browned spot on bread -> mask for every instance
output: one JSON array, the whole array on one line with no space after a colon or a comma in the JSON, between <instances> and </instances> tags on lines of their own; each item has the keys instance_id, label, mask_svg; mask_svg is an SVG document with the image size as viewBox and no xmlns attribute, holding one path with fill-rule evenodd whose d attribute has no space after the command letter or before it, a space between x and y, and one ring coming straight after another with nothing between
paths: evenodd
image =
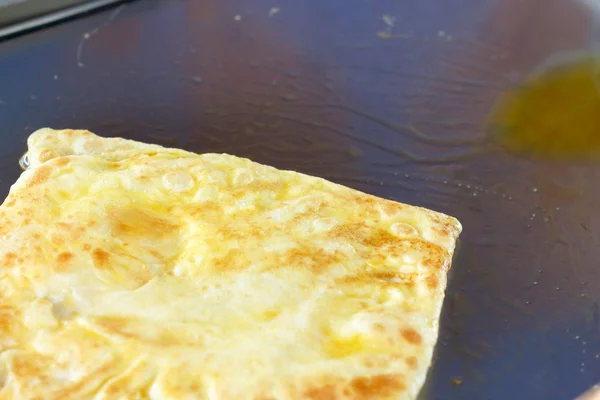
<instances>
[{"instance_id":1,"label":"browned spot on bread","mask_svg":"<svg viewBox=\"0 0 600 400\"><path fill-rule=\"evenodd\" d=\"M386 201L384 202L383 203L383 209L385 213L391 216L396 214L400 212L406 208L403 204L397 203L390 201Z\"/></svg>"},{"instance_id":2,"label":"browned spot on bread","mask_svg":"<svg viewBox=\"0 0 600 400\"><path fill-rule=\"evenodd\" d=\"M231 195L235 198L239 198L244 196L250 192L271 191L276 193L280 193L283 189L284 183L280 181L265 181L260 179L256 179L251 182L244 185L237 186L233 186L231 191Z\"/></svg>"},{"instance_id":3,"label":"browned spot on bread","mask_svg":"<svg viewBox=\"0 0 600 400\"><path fill-rule=\"evenodd\" d=\"M46 181L51 175L52 169L49 165L43 164L33 171L33 172L26 185L27 188L30 188L36 185L38 185Z\"/></svg>"},{"instance_id":4,"label":"browned spot on bread","mask_svg":"<svg viewBox=\"0 0 600 400\"><path fill-rule=\"evenodd\" d=\"M318 387L310 388L303 393L303 398L309 400L329 400L338 398L337 393L336 386L332 384L328 384Z\"/></svg>"},{"instance_id":5,"label":"browned spot on bread","mask_svg":"<svg viewBox=\"0 0 600 400\"><path fill-rule=\"evenodd\" d=\"M351 193L349 197L349 204L354 204L359 205L362 213L364 213L364 216L370 217L374 217L378 216L379 212L376 207L380 200L372 196L366 194L360 193Z\"/></svg>"},{"instance_id":6,"label":"browned spot on bread","mask_svg":"<svg viewBox=\"0 0 600 400\"><path fill-rule=\"evenodd\" d=\"M408 357L407 357L405 361L408 366L412 369L414 370L415 369L418 367L418 362L416 357L412 356Z\"/></svg>"},{"instance_id":7,"label":"browned spot on bread","mask_svg":"<svg viewBox=\"0 0 600 400\"><path fill-rule=\"evenodd\" d=\"M416 305L404 303L401 307L404 312L408 313L412 313L416 312L420 310L420 308L418 304Z\"/></svg>"},{"instance_id":8,"label":"browned spot on bread","mask_svg":"<svg viewBox=\"0 0 600 400\"><path fill-rule=\"evenodd\" d=\"M391 396L407 389L403 376L398 374L381 374L383 375L365 376L359 376L348 381L337 378L328 377L319 384L314 384L303 392L301 398L313 400L332 400L336 399L355 400L367 400Z\"/></svg>"},{"instance_id":9,"label":"browned spot on bread","mask_svg":"<svg viewBox=\"0 0 600 400\"><path fill-rule=\"evenodd\" d=\"M355 399L371 399L380 396L389 396L400 391L404 391L407 388L401 375L385 374L368 377L356 377L350 382L350 386L353 388L355 395Z\"/></svg>"},{"instance_id":10,"label":"browned spot on bread","mask_svg":"<svg viewBox=\"0 0 600 400\"><path fill-rule=\"evenodd\" d=\"M446 250L435 244L419 238L411 237L413 238L406 238L402 239L401 244L389 252L394 256L399 256L410 251L416 252L422 259L423 265L433 268L439 269L443 267L445 258L447 255Z\"/></svg>"},{"instance_id":11,"label":"browned spot on bread","mask_svg":"<svg viewBox=\"0 0 600 400\"><path fill-rule=\"evenodd\" d=\"M56 225L56 227L64 230L68 230L71 229L71 225L65 222L57 222Z\"/></svg>"},{"instance_id":12,"label":"browned spot on bread","mask_svg":"<svg viewBox=\"0 0 600 400\"><path fill-rule=\"evenodd\" d=\"M64 238L56 234L51 234L50 237L50 242L55 245L58 246L62 246L65 242Z\"/></svg>"},{"instance_id":13,"label":"browned spot on bread","mask_svg":"<svg viewBox=\"0 0 600 400\"><path fill-rule=\"evenodd\" d=\"M57 257L57 262L61 264L63 264L67 263L74 258L74 255L72 253L68 252L61 252Z\"/></svg>"},{"instance_id":14,"label":"browned spot on bread","mask_svg":"<svg viewBox=\"0 0 600 400\"><path fill-rule=\"evenodd\" d=\"M55 152L51 149L46 149L42 151L41 151L39 155L39 161L42 162L42 163L47 161L56 157L56 156Z\"/></svg>"},{"instance_id":15,"label":"browned spot on bread","mask_svg":"<svg viewBox=\"0 0 600 400\"><path fill-rule=\"evenodd\" d=\"M369 228L363 223L355 223L351 224L345 224L339 225L328 231L327 236L333 239L344 239L353 242L361 243L365 241L367 236L369 235Z\"/></svg>"},{"instance_id":16,"label":"browned spot on bread","mask_svg":"<svg viewBox=\"0 0 600 400\"><path fill-rule=\"evenodd\" d=\"M373 271L371 272L365 274L365 275L371 278L379 280L387 281L398 280L402 279L402 275L407 275L405 274L399 273L392 271Z\"/></svg>"},{"instance_id":17,"label":"browned spot on bread","mask_svg":"<svg viewBox=\"0 0 600 400\"><path fill-rule=\"evenodd\" d=\"M5 207L13 207L16 203L15 199L11 198L9 198L4 204Z\"/></svg>"},{"instance_id":18,"label":"browned spot on bread","mask_svg":"<svg viewBox=\"0 0 600 400\"><path fill-rule=\"evenodd\" d=\"M104 165L109 169L114 169L112 170L120 169L122 166L121 162L108 162Z\"/></svg>"},{"instance_id":19,"label":"browned spot on bread","mask_svg":"<svg viewBox=\"0 0 600 400\"><path fill-rule=\"evenodd\" d=\"M15 262L17 258L17 254L13 252L8 252L4 255L3 266L6 267L11 267L15 266Z\"/></svg>"},{"instance_id":20,"label":"browned spot on bread","mask_svg":"<svg viewBox=\"0 0 600 400\"><path fill-rule=\"evenodd\" d=\"M437 226L433 228L434 232L439 235L445 237L447 237L451 235L450 230L449 230L447 225L440 225L442 226Z\"/></svg>"},{"instance_id":21,"label":"browned spot on bread","mask_svg":"<svg viewBox=\"0 0 600 400\"><path fill-rule=\"evenodd\" d=\"M89 131L85 130L79 130L68 129L60 131L61 133L69 138L73 138L73 137L78 135L81 136L90 136L93 134Z\"/></svg>"},{"instance_id":22,"label":"browned spot on bread","mask_svg":"<svg viewBox=\"0 0 600 400\"><path fill-rule=\"evenodd\" d=\"M92 255L95 267L102 270L109 269L110 267L110 254L103 250L98 248L97 248L93 250Z\"/></svg>"},{"instance_id":23,"label":"browned spot on bread","mask_svg":"<svg viewBox=\"0 0 600 400\"><path fill-rule=\"evenodd\" d=\"M369 227L363 223L350 224L340 225L329 231L328 236L334 239L342 238L352 243L359 243L374 249L380 249L380 252L374 251L370 255L374 259L390 256L395 257L399 257L409 252L418 254L422 259L423 264L428 267L438 269L444 268L446 264L447 253L442 247L417 237L401 238L385 230L373 227Z\"/></svg>"},{"instance_id":24,"label":"browned spot on bread","mask_svg":"<svg viewBox=\"0 0 600 400\"><path fill-rule=\"evenodd\" d=\"M28 394L25 398L36 399L49 398L54 399L69 400L82 399L89 395L90 389L94 388L94 382L101 382L109 377L109 373L118 369L118 365L114 361L102 362L96 365L94 370L87 370L83 378L63 380L55 375L55 362L52 358L44 356L38 353L21 351L10 358L10 369L15 380L20 390ZM32 390L40 387L44 388L43 396L39 394L42 392Z\"/></svg>"},{"instance_id":25,"label":"browned spot on bread","mask_svg":"<svg viewBox=\"0 0 600 400\"><path fill-rule=\"evenodd\" d=\"M316 272L328 270L326 269L333 264L338 263L347 258L343 253L339 252L329 253L321 249L305 245L300 245L300 246L290 249L282 253L278 259L277 265L283 266L300 267L306 268Z\"/></svg>"},{"instance_id":26,"label":"browned spot on bread","mask_svg":"<svg viewBox=\"0 0 600 400\"><path fill-rule=\"evenodd\" d=\"M19 311L12 307L5 305L0 305L0 351L4 350L3 347L7 338L9 338L11 333L15 331L19 327L20 323L20 318Z\"/></svg>"},{"instance_id":27,"label":"browned spot on bread","mask_svg":"<svg viewBox=\"0 0 600 400\"><path fill-rule=\"evenodd\" d=\"M356 275L348 275L336 280L338 283L347 284L355 286L363 286L369 284L376 285L380 287L397 287L401 285L409 288L415 285L418 278L418 274L405 273L390 271L379 271L375 271L363 272Z\"/></svg>"},{"instance_id":28,"label":"browned spot on bread","mask_svg":"<svg viewBox=\"0 0 600 400\"><path fill-rule=\"evenodd\" d=\"M426 279L426 283L428 287L432 289L437 288L439 284L439 280L437 276L435 275L429 275Z\"/></svg>"},{"instance_id":29,"label":"browned spot on bread","mask_svg":"<svg viewBox=\"0 0 600 400\"><path fill-rule=\"evenodd\" d=\"M456 220L452 219L448 222L444 223L444 226L450 236L454 238L458 236L460 232L460 225Z\"/></svg>"},{"instance_id":30,"label":"browned spot on bread","mask_svg":"<svg viewBox=\"0 0 600 400\"><path fill-rule=\"evenodd\" d=\"M206 202L201 205L187 205L186 210L189 214L191 216L195 218L203 218L207 214L220 215L223 210L221 205L213 201L209 201L211 202Z\"/></svg>"},{"instance_id":31,"label":"browned spot on bread","mask_svg":"<svg viewBox=\"0 0 600 400\"><path fill-rule=\"evenodd\" d=\"M70 161L71 160L67 157L60 157L56 159L55 164L62 167L67 165Z\"/></svg>"},{"instance_id":32,"label":"browned spot on bread","mask_svg":"<svg viewBox=\"0 0 600 400\"><path fill-rule=\"evenodd\" d=\"M269 231L263 227L251 225L247 227L238 226L236 230L228 226L224 226L216 233L216 237L220 240L227 240L234 239L243 240L250 235L257 239L263 237L269 233Z\"/></svg>"},{"instance_id":33,"label":"browned spot on bread","mask_svg":"<svg viewBox=\"0 0 600 400\"><path fill-rule=\"evenodd\" d=\"M43 366L43 357L36 359L29 355L20 355L20 356L12 358L12 371L17 377L22 378L30 379L34 376L41 383L48 383L47 374L46 376L47 371L44 371Z\"/></svg>"},{"instance_id":34,"label":"browned spot on bread","mask_svg":"<svg viewBox=\"0 0 600 400\"><path fill-rule=\"evenodd\" d=\"M148 251L152 256L157 258L160 259L162 258L162 254L159 252L152 249L149 249Z\"/></svg>"},{"instance_id":35,"label":"browned spot on bread","mask_svg":"<svg viewBox=\"0 0 600 400\"><path fill-rule=\"evenodd\" d=\"M85 243L83 244L83 248L85 251L89 251L91 250L91 246L89 244Z\"/></svg>"},{"instance_id":36,"label":"browned spot on bread","mask_svg":"<svg viewBox=\"0 0 600 400\"><path fill-rule=\"evenodd\" d=\"M243 261L245 260L243 250L233 248L228 251L225 256L218 258L214 259L214 267L220 271L231 271L242 270L249 265L248 263Z\"/></svg>"},{"instance_id":37,"label":"browned spot on bread","mask_svg":"<svg viewBox=\"0 0 600 400\"><path fill-rule=\"evenodd\" d=\"M404 329L400 332L403 339L409 343L414 345L418 345L422 343L422 338L421 336L415 329L411 328L408 328Z\"/></svg>"},{"instance_id":38,"label":"browned spot on bread","mask_svg":"<svg viewBox=\"0 0 600 400\"><path fill-rule=\"evenodd\" d=\"M402 241L398 237L385 230L377 229L373 229L371 234L364 239L364 243L367 245L378 248L390 246L397 244Z\"/></svg>"}]
</instances>

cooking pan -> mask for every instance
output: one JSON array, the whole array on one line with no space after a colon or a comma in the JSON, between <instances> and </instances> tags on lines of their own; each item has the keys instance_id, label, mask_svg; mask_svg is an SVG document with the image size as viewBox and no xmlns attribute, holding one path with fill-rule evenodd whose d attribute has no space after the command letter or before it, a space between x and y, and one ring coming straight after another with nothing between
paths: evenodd
<instances>
[{"instance_id":1,"label":"cooking pan","mask_svg":"<svg viewBox=\"0 0 600 400\"><path fill-rule=\"evenodd\" d=\"M422 399L572 399L600 380L599 297L600 289L600 213L600 169L598 164L535 160L509 154L488 139L481 125L498 95L551 54L585 46L590 17L568 0L464 0L382 1L345 0L267 1L217 0L144 0L0 42L0 191L3 198L20 172L18 164L28 134L39 127L86 128L105 136L121 136L201 152L226 152L275 166L316 175L386 198L430 208L458 217L465 227L450 276L442 317L440 337Z\"/></svg>"}]
</instances>

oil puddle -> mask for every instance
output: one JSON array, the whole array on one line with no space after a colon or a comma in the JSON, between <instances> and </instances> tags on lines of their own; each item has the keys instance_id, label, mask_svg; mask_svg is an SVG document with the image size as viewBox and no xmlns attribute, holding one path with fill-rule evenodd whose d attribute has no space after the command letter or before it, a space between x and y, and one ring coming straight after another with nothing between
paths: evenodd
<instances>
[{"instance_id":1,"label":"oil puddle","mask_svg":"<svg viewBox=\"0 0 600 400\"><path fill-rule=\"evenodd\" d=\"M488 120L488 129L493 139L510 152L519 155L535 158L577 161L600 161L600 54L582 53L555 56L547 61L516 86L507 91L497 100Z\"/></svg>"}]
</instances>

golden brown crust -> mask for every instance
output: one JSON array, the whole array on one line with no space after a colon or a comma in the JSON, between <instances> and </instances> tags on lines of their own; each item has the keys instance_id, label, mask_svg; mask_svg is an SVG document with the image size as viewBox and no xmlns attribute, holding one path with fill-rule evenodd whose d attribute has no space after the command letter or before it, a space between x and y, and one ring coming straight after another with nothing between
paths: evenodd
<instances>
[{"instance_id":1,"label":"golden brown crust","mask_svg":"<svg viewBox=\"0 0 600 400\"><path fill-rule=\"evenodd\" d=\"M322 377L318 383L311 382L307 382L299 398L314 400L337 399L352 400L375 399L384 399L397 397L399 393L405 392L408 388L405 383L403 375L398 374L378 374L380 375L363 376L359 376L346 380L330 376Z\"/></svg>"},{"instance_id":2,"label":"golden brown crust","mask_svg":"<svg viewBox=\"0 0 600 400\"><path fill-rule=\"evenodd\" d=\"M229 155L196 154L115 138L106 140L86 131L42 129L28 138L30 167L15 184L0 210L0 399L184 399L189 398L258 399L413 399L422 385L437 336L438 319L455 241L462 228L456 219L432 211L381 199L317 178L272 168Z\"/></svg>"}]
</instances>

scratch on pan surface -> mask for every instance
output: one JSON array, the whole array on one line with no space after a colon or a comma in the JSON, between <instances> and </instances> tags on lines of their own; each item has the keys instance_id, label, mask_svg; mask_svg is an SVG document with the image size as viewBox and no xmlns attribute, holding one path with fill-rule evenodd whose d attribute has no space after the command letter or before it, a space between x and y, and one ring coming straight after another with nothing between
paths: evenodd
<instances>
[{"instance_id":1,"label":"scratch on pan surface","mask_svg":"<svg viewBox=\"0 0 600 400\"><path fill-rule=\"evenodd\" d=\"M431 136L422 132L412 124L407 126L386 120L371 113L353 107L337 104L319 103L321 104L294 104L293 107L314 107L338 109L367 119L381 126L401 134L409 134L420 141L428 144L447 145L476 145L482 143L486 137L482 136L471 137L467 136L455 136L446 138Z\"/></svg>"},{"instance_id":2,"label":"scratch on pan surface","mask_svg":"<svg viewBox=\"0 0 600 400\"><path fill-rule=\"evenodd\" d=\"M96 34L102 29L108 26L112 22L113 22L126 6L126 3L117 8L113 11L105 22L101 26L97 27L90 31L84 33L81 38L77 48L77 64L79 68L84 67L83 58L83 52L85 44L92 36Z\"/></svg>"}]
</instances>

